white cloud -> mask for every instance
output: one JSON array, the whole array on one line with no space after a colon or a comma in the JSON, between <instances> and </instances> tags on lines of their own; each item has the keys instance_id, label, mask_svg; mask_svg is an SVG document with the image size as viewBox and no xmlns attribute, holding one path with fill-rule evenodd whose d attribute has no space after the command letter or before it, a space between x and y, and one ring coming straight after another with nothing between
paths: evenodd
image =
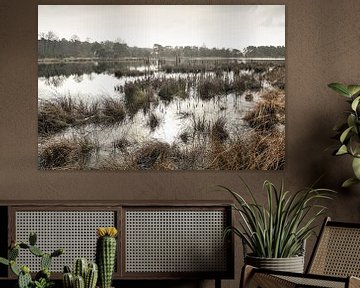
<instances>
[{"instance_id":1,"label":"white cloud","mask_svg":"<svg viewBox=\"0 0 360 288\"><path fill-rule=\"evenodd\" d=\"M209 47L243 48L250 45L285 45L285 5L279 5L38 5L38 28L39 32L55 31L60 38L64 37L68 39L75 33L83 40L89 37L94 41L114 40L119 37L131 46L150 47L155 43L166 45L178 46L193 45L200 46L204 43Z\"/></svg>"}]
</instances>

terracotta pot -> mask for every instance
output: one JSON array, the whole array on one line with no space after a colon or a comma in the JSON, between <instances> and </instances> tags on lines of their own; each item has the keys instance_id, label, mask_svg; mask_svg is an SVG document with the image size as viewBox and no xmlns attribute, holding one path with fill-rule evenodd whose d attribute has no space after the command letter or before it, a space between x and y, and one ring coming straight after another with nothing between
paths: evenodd
<instances>
[{"instance_id":1,"label":"terracotta pot","mask_svg":"<svg viewBox=\"0 0 360 288\"><path fill-rule=\"evenodd\" d=\"M293 272L303 273L304 271L304 256L298 256L286 258L269 258L257 257L249 255L246 255L245 259L245 263L252 266L260 268L278 271L282 271Z\"/></svg>"}]
</instances>

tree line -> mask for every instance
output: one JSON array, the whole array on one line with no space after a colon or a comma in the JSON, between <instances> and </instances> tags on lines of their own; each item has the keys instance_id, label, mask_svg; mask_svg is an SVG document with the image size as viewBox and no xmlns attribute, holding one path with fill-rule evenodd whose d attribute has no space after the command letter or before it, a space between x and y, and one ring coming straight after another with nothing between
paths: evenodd
<instances>
[{"instance_id":1,"label":"tree line","mask_svg":"<svg viewBox=\"0 0 360 288\"><path fill-rule=\"evenodd\" d=\"M285 57L285 46L249 46L241 51L237 49L223 48L209 48L204 45L200 47L196 46L165 46L158 44L154 44L152 48L148 48L130 47L123 41L119 39L115 41L90 42L90 40L80 41L79 37L74 35L68 40L64 38L59 39L56 34L51 32L39 34L38 45L38 58L65 58L69 57L88 58L92 58L113 59L127 57L158 57L162 58L171 57L270 57L272 58Z\"/></svg>"}]
</instances>

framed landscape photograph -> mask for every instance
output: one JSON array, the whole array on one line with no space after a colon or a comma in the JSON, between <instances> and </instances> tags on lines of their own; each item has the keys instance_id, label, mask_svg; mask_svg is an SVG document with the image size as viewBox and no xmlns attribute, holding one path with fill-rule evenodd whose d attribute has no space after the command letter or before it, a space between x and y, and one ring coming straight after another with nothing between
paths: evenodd
<instances>
[{"instance_id":1,"label":"framed landscape photograph","mask_svg":"<svg viewBox=\"0 0 360 288\"><path fill-rule=\"evenodd\" d=\"M38 5L38 170L247 170L283 170L285 163L285 5Z\"/></svg>"}]
</instances>

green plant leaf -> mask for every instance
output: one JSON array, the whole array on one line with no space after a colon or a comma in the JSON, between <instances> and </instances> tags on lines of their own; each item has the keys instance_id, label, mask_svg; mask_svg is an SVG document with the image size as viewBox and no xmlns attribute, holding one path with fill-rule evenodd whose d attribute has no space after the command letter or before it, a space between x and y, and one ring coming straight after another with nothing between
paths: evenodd
<instances>
[{"instance_id":1,"label":"green plant leaf","mask_svg":"<svg viewBox=\"0 0 360 288\"><path fill-rule=\"evenodd\" d=\"M356 177L356 178L360 180L360 158L354 157L352 162L352 166L354 173Z\"/></svg>"},{"instance_id":2,"label":"green plant leaf","mask_svg":"<svg viewBox=\"0 0 360 288\"><path fill-rule=\"evenodd\" d=\"M348 147L348 151L355 157L360 157L360 139L358 135L356 134L355 134L351 136L349 142L347 146Z\"/></svg>"},{"instance_id":3,"label":"green plant leaf","mask_svg":"<svg viewBox=\"0 0 360 288\"><path fill-rule=\"evenodd\" d=\"M347 97L351 97L351 95L349 91L347 86L340 83L332 83L327 86L343 96Z\"/></svg>"},{"instance_id":4,"label":"green plant leaf","mask_svg":"<svg viewBox=\"0 0 360 288\"><path fill-rule=\"evenodd\" d=\"M355 111L356 111L357 108L359 104L360 98L360 96L357 97L352 101L351 106L352 110Z\"/></svg>"},{"instance_id":5,"label":"green plant leaf","mask_svg":"<svg viewBox=\"0 0 360 288\"><path fill-rule=\"evenodd\" d=\"M349 133L352 129L354 127L350 126L352 127L349 127L341 134L340 139L341 143L345 143L344 142L346 139Z\"/></svg>"},{"instance_id":6,"label":"green plant leaf","mask_svg":"<svg viewBox=\"0 0 360 288\"><path fill-rule=\"evenodd\" d=\"M348 85L347 88L348 91L351 96L353 96L360 92L360 85Z\"/></svg>"},{"instance_id":7,"label":"green plant leaf","mask_svg":"<svg viewBox=\"0 0 360 288\"><path fill-rule=\"evenodd\" d=\"M19 267L17 266L15 261L10 261L10 267L13 273L18 276L19 275L21 271Z\"/></svg>"},{"instance_id":8,"label":"green plant leaf","mask_svg":"<svg viewBox=\"0 0 360 288\"><path fill-rule=\"evenodd\" d=\"M9 260L5 258L1 257L0 258L0 263L5 265L9 265Z\"/></svg>"},{"instance_id":9,"label":"green plant leaf","mask_svg":"<svg viewBox=\"0 0 360 288\"><path fill-rule=\"evenodd\" d=\"M355 115L351 113L351 115L350 113L347 119L347 123L349 127L351 126L355 126L356 124L356 117Z\"/></svg>"},{"instance_id":10,"label":"green plant leaf","mask_svg":"<svg viewBox=\"0 0 360 288\"><path fill-rule=\"evenodd\" d=\"M348 153L348 149L347 149L346 145L342 145L338 150L336 153L336 155L343 155Z\"/></svg>"},{"instance_id":11,"label":"green plant leaf","mask_svg":"<svg viewBox=\"0 0 360 288\"><path fill-rule=\"evenodd\" d=\"M348 179L342 183L342 187L347 188L353 185L360 183L360 180L354 177Z\"/></svg>"}]
</instances>

